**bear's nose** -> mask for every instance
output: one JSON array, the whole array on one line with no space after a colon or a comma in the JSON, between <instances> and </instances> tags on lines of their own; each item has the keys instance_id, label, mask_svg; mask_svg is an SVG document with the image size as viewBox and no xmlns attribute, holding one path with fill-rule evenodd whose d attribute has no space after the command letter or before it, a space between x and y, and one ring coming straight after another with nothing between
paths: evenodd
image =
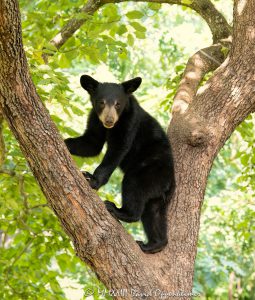
<instances>
[{"instance_id":1,"label":"bear's nose","mask_svg":"<svg viewBox=\"0 0 255 300\"><path fill-rule=\"evenodd\" d=\"M107 117L105 121L106 124L109 125L113 125L114 121L114 118L112 117Z\"/></svg>"}]
</instances>

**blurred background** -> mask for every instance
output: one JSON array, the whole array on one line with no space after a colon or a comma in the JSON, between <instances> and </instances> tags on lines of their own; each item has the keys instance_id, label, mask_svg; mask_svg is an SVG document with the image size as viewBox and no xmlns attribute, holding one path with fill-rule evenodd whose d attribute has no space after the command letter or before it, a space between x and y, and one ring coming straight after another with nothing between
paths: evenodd
<instances>
[{"instance_id":1,"label":"blurred background","mask_svg":"<svg viewBox=\"0 0 255 300\"><path fill-rule=\"evenodd\" d=\"M53 1L47 0L29 1L21 0L20 5L23 30L23 41L32 77L38 92L63 138L78 136L84 132L87 118L91 106L87 93L79 86L79 79L82 74L88 74L100 81L113 81L120 82L138 76L143 77L143 82L136 95L141 105L157 119L166 130L169 123L172 101L188 58L196 51L211 44L211 34L207 25L199 15L189 9L174 5L162 5L155 3L135 3L109 4L104 6L88 20L74 36L58 51L49 42L71 17L82 17L78 10L85 4L83 0L67 0ZM2 128L5 144L5 152L1 154L0 175L0 299L66 299L70 300L91 299L113 299L104 293L104 287L97 279L93 272L76 257L70 241L62 229L57 219L46 203L45 199L26 162L14 137L4 121ZM202 211L201 226L195 272L194 292L201 293L199 299L255 299L255 160L254 141L255 119L254 114L240 125L228 141L215 160L209 179ZM107 199L119 204L121 200L120 193L121 172L116 169L109 183L98 192L102 200ZM79 169L93 172L102 158L102 153L98 158L88 159L73 157ZM231 24L232 18L232 1L228 0L212 1ZM122 224L137 239L144 239L141 223ZM49 55L48 65L43 62L42 54ZM94 291L93 296L87 293L90 288Z\"/></svg>"}]
</instances>

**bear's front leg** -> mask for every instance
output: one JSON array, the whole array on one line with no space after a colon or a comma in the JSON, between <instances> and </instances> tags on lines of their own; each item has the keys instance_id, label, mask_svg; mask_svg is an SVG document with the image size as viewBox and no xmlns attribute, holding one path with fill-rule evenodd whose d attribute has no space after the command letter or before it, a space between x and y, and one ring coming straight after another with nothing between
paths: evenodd
<instances>
[{"instance_id":1,"label":"bear's front leg","mask_svg":"<svg viewBox=\"0 0 255 300\"><path fill-rule=\"evenodd\" d=\"M75 138L67 138L69 139L65 139L64 141L68 149L71 154L74 154L78 151L76 150L78 142L76 141L79 139Z\"/></svg>"},{"instance_id":2,"label":"bear's front leg","mask_svg":"<svg viewBox=\"0 0 255 300\"><path fill-rule=\"evenodd\" d=\"M98 190L100 186L97 180L94 175L90 174L91 173L84 171L86 172L82 172L82 173L86 179L89 183L92 189Z\"/></svg>"},{"instance_id":3,"label":"bear's front leg","mask_svg":"<svg viewBox=\"0 0 255 300\"><path fill-rule=\"evenodd\" d=\"M117 218L115 211L116 213L117 208L115 204L114 203L107 200L105 201L104 202L106 207L108 211L114 218L118 220L118 216Z\"/></svg>"},{"instance_id":4,"label":"bear's front leg","mask_svg":"<svg viewBox=\"0 0 255 300\"><path fill-rule=\"evenodd\" d=\"M97 172L95 171L93 175L88 172L84 171L83 174L86 179L89 183L92 189L98 190L100 187L107 183L108 179L108 176L104 176L106 175L102 172Z\"/></svg>"}]
</instances>

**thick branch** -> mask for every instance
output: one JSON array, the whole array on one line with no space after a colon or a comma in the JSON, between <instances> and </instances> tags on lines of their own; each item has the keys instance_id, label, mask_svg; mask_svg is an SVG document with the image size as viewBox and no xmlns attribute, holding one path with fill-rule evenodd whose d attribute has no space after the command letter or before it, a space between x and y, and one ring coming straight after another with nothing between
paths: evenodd
<instances>
[{"instance_id":1,"label":"thick branch","mask_svg":"<svg viewBox=\"0 0 255 300\"><path fill-rule=\"evenodd\" d=\"M189 105L193 100L195 96L200 83L204 77L208 72L213 71L217 68L223 63L224 59L224 55L222 51L222 44L217 44L200 50L193 55L188 61L180 83L177 91L174 98L174 104L172 108L173 113L179 112L180 113L184 113Z\"/></svg>"},{"instance_id":2,"label":"thick branch","mask_svg":"<svg viewBox=\"0 0 255 300\"><path fill-rule=\"evenodd\" d=\"M156 261L151 259L149 255L145 255L129 234L125 231L120 223L113 219L106 209L103 203L89 186L81 173L75 166L72 159L46 109L40 100L30 77L22 45L20 18L17 0L0 0L0 30L1 34L0 45L0 83L0 107L12 131L19 142L22 151L27 160L34 175L41 187L50 205L60 220L65 230L72 240L78 256L93 268L101 280L108 288L123 289L130 291L130 287L139 288L139 292L147 293L156 287L163 289L159 274L155 268ZM132 299L131 295L127 294L117 299ZM146 299L156 299L151 296Z\"/></svg>"},{"instance_id":3,"label":"thick branch","mask_svg":"<svg viewBox=\"0 0 255 300\"><path fill-rule=\"evenodd\" d=\"M182 123L181 127L185 124L184 128L189 132L194 133L195 129L202 134L207 142L217 145L217 149L214 154L216 155L217 152L236 127L241 122L251 113L255 111L254 69L253 65L255 54L253 50L255 43L255 19L253 15L255 7L255 0L247 1L236 0L234 7L234 17L233 40L229 57L215 72L213 77L208 80L204 86L199 89L195 97L195 89L185 94L188 89L189 83L188 72L184 71L186 76L181 84L177 94L181 95L184 103L191 103L188 107L184 107L182 118L186 120ZM176 110L181 111L181 108L177 106ZM218 62L214 59L215 65L216 67ZM213 102L207 100L213 97ZM176 97L177 103L180 96ZM200 70L196 74L202 74ZM211 137L214 136L215 142ZM181 87L184 83L184 88Z\"/></svg>"},{"instance_id":4,"label":"thick branch","mask_svg":"<svg viewBox=\"0 0 255 300\"><path fill-rule=\"evenodd\" d=\"M253 0L247 1L235 0L234 11L234 20L233 37L234 45L233 50L231 54L237 62L240 58L243 62L245 60L247 53L250 53L252 48L255 56L254 48L255 40L255 19L252 14L248 20L247 15L249 15L255 11L255 3ZM254 66L246 64L246 68L247 70Z\"/></svg>"},{"instance_id":5,"label":"thick branch","mask_svg":"<svg viewBox=\"0 0 255 300\"><path fill-rule=\"evenodd\" d=\"M248 28L255 20L254 16L255 0L249 1L235 1L235 12L241 7L246 7L240 23L240 18L234 26L237 30L234 34L233 46L230 57L218 68L204 86L199 90L187 109L183 114L174 114L168 131L173 150L176 176L176 189L169 215L169 250L162 259L164 265L169 267L176 263L183 266L173 274L173 278L189 277L192 268L188 266L190 261L194 261L196 252L192 246L196 245L199 227L200 211L204 196L207 180L214 158L237 126L251 113L255 110L254 70L253 66L254 56L255 34L252 35ZM204 143L194 145L191 141L196 134ZM247 39L249 35L250 48L247 48L244 56L242 47ZM236 48L236 42L241 46ZM253 23L253 34L255 25Z\"/></svg>"},{"instance_id":6,"label":"thick branch","mask_svg":"<svg viewBox=\"0 0 255 300\"><path fill-rule=\"evenodd\" d=\"M207 23L212 33L213 38L213 42L214 44L218 42L222 39L227 38L231 35L231 27L227 22L225 18L215 7L211 1L207 0L194 0L190 6L190 8L191 8L197 12Z\"/></svg>"},{"instance_id":7,"label":"thick branch","mask_svg":"<svg viewBox=\"0 0 255 300\"><path fill-rule=\"evenodd\" d=\"M133 2L146 2L159 3L176 4L185 6L190 8L196 11L207 23L211 30L213 38L214 43L218 42L220 39L227 38L231 33L231 28L224 17L215 7L210 0L193 0L190 4L186 4L181 0L133 0ZM125 2L131 0L89 0L80 12L86 14L84 18L78 19L74 18L69 21L63 28L50 42L57 48L59 48L88 20L89 16L87 15L91 15L103 5L110 3L116 3Z\"/></svg>"}]
</instances>

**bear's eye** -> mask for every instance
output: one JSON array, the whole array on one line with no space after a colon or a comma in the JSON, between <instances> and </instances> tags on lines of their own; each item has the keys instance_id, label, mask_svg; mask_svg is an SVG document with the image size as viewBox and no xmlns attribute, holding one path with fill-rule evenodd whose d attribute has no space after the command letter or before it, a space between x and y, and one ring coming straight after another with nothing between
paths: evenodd
<instances>
[{"instance_id":1,"label":"bear's eye","mask_svg":"<svg viewBox=\"0 0 255 300\"><path fill-rule=\"evenodd\" d=\"M120 103L118 102L115 103L115 108L118 109L120 108Z\"/></svg>"},{"instance_id":2,"label":"bear's eye","mask_svg":"<svg viewBox=\"0 0 255 300\"><path fill-rule=\"evenodd\" d=\"M100 107L103 108L105 107L105 102L104 101L100 101L99 104Z\"/></svg>"}]
</instances>

